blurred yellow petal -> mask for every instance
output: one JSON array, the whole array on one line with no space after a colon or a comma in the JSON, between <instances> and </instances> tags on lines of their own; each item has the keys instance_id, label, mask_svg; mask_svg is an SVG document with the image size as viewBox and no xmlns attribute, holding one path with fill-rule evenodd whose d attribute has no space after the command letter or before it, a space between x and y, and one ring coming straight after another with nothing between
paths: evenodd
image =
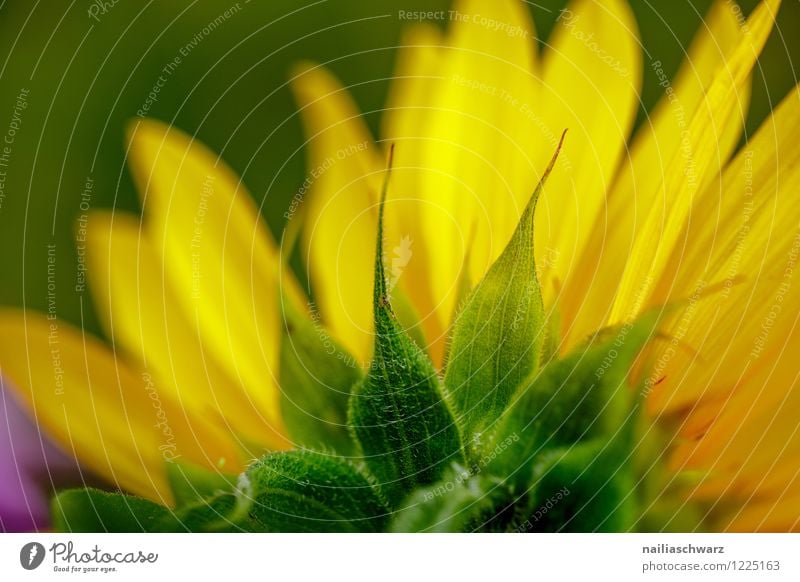
<instances>
[{"instance_id":1,"label":"blurred yellow petal","mask_svg":"<svg viewBox=\"0 0 800 582\"><path fill-rule=\"evenodd\" d=\"M403 34L386 107L383 114L382 135L385 142L395 144L394 164L386 218L387 249L391 252L388 265L393 284L399 283L416 308L427 340L429 353L436 364L441 365L446 337L446 329L442 324L432 290L432 274L431 266L436 249L436 239L430 237L423 227L422 215L430 210L423 207L417 194L421 189L425 174L421 149L430 115L429 101L431 92L436 83L441 55L442 35L436 27L425 23L408 28Z\"/></svg>"},{"instance_id":2,"label":"blurred yellow petal","mask_svg":"<svg viewBox=\"0 0 800 582\"><path fill-rule=\"evenodd\" d=\"M393 182L397 184L396 168L400 165L398 157L401 153L409 160L419 160L419 154L416 142L423 133L425 121L429 116L429 106L430 92L435 83L439 68L439 61L442 55L443 35L437 27L429 24L418 24L409 27L403 31L397 54L393 77L382 119L382 134L385 140L398 144L395 151L395 168L393 172ZM404 140L411 140L409 147L404 147ZM410 172L406 172L409 178L414 175Z\"/></svg>"},{"instance_id":3,"label":"blurred yellow petal","mask_svg":"<svg viewBox=\"0 0 800 582\"><path fill-rule=\"evenodd\" d=\"M764 500L758 500L744 508L741 512L736 514L732 521L726 525L725 530L729 531L749 533L756 532L774 532L783 533L800 531L800 495L788 490L775 497Z\"/></svg>"},{"instance_id":4,"label":"blurred yellow petal","mask_svg":"<svg viewBox=\"0 0 800 582\"><path fill-rule=\"evenodd\" d=\"M0 313L0 363L0 372L11 379L18 395L33 417L65 450L75 454L86 467L122 488L150 499L170 504L172 497L166 481L165 463L182 459L210 468L239 455L203 417L191 416L147 373L130 366L117 357L100 341L54 318L40 314L3 309Z\"/></svg>"},{"instance_id":5,"label":"blurred yellow petal","mask_svg":"<svg viewBox=\"0 0 800 582\"><path fill-rule=\"evenodd\" d=\"M279 258L273 242L262 221L250 195L234 173L215 155L200 143L176 129L155 121L136 121L129 129L131 166L141 195L146 219L156 251L162 257L166 277L188 319L198 330L204 345L237 383L251 388L250 396L273 429L282 433L277 376L281 318L279 308Z\"/></svg>"},{"instance_id":6,"label":"blurred yellow petal","mask_svg":"<svg viewBox=\"0 0 800 582\"><path fill-rule=\"evenodd\" d=\"M264 449L283 448L288 444L282 434L268 423L269 410L260 410L251 392L235 378L224 373L213 354L206 352L201 343L197 327L186 316L180 305L180 299L164 277L164 265L139 219L124 213L93 212L89 215L87 232L88 268L93 296L108 335L156 376L160 386L182 405L189 415L202 417L217 425L222 435L227 433L231 448L235 446L237 437L245 440L238 445L244 448L244 443L261 445L259 449L248 453L247 458L258 456ZM237 471L237 463L232 461L229 470Z\"/></svg>"},{"instance_id":7,"label":"blurred yellow petal","mask_svg":"<svg viewBox=\"0 0 800 582\"><path fill-rule=\"evenodd\" d=\"M676 450L673 461L694 469L702 468L709 471L724 474L724 480L719 484L726 488L735 487L749 492L762 487L764 481L769 479L769 470L784 466L781 457L796 458L800 452L800 426L797 421L797 411L800 400L800 373L796 368L794 355L800 345L800 333L787 341L787 348L776 355L774 360L747 379L746 390L736 386L720 404L697 440L689 440ZM795 324L800 318L794 316Z\"/></svg>"},{"instance_id":8,"label":"blurred yellow petal","mask_svg":"<svg viewBox=\"0 0 800 582\"><path fill-rule=\"evenodd\" d=\"M598 213L589 241L581 254L573 283L567 286L561 298L573 320L564 322L569 338L566 344L571 345L605 324L626 262L619 258L627 256L634 239L637 228L650 211L662 181L666 165L680 146L682 131L703 98L705 92L738 43L741 33L737 17L729 0L716 0L690 47L686 59L672 82L667 79L660 61L656 60L648 64L648 73L657 76L666 93L633 139L629 159L623 160L608 199L607 211ZM730 123L712 128L722 134L718 142L719 158L712 161L712 169L727 161L741 133L742 123ZM750 86L748 81L739 95L741 112L746 112Z\"/></svg>"},{"instance_id":9,"label":"blurred yellow petal","mask_svg":"<svg viewBox=\"0 0 800 582\"><path fill-rule=\"evenodd\" d=\"M575 271L579 254L585 246L597 216L605 212L606 196L623 155L636 113L641 82L641 53L636 22L625 0L574 0L560 14L544 53L541 105L537 110L547 128L559 135L564 128L570 129L559 161L544 188L536 216L536 242L540 265L548 268L543 288L547 298L552 296L552 281L564 283L572 272L576 280L575 287L581 294L592 281L585 279L588 273ZM552 152L545 149L536 159L536 167L543 168ZM571 311L570 304L564 304L565 311Z\"/></svg>"},{"instance_id":10,"label":"blurred yellow petal","mask_svg":"<svg viewBox=\"0 0 800 582\"><path fill-rule=\"evenodd\" d=\"M800 373L797 369L795 355L800 347L800 334L796 333L776 360L747 379L746 384L732 393L720 407L710 425L699 437L685 442L674 451L672 463L674 470L699 470L708 477L691 493L694 498L725 505L724 519L733 519L740 527L749 522L754 529L786 529L785 523L796 523L800 518L800 511L778 501L784 496L793 494L800 482L800 427L797 420L797 411L800 406Z\"/></svg>"},{"instance_id":11,"label":"blurred yellow petal","mask_svg":"<svg viewBox=\"0 0 800 582\"><path fill-rule=\"evenodd\" d=\"M383 163L359 114L346 92L328 72L307 63L296 70L292 80L292 87L299 103L308 138L309 157L305 199L303 241L315 299L324 322L351 353L364 364L369 360L372 350L372 287L377 213L375 208Z\"/></svg>"},{"instance_id":12,"label":"blurred yellow petal","mask_svg":"<svg viewBox=\"0 0 800 582\"><path fill-rule=\"evenodd\" d=\"M719 166L718 133L714 128L738 122L740 97L763 46L772 29L779 0L765 0L753 12L742 31L741 40L724 68L718 71L704 98L686 128L681 147L669 163L655 203L638 232L623 273L611 316L611 322L619 321L635 315L650 301L655 284L680 240L682 229L689 219L699 190Z\"/></svg>"},{"instance_id":13,"label":"blurred yellow petal","mask_svg":"<svg viewBox=\"0 0 800 582\"><path fill-rule=\"evenodd\" d=\"M506 245L543 166L538 168L530 157L542 141L535 114L537 78L536 39L528 8L515 0L480 1L463 0L454 4L446 41L436 56L437 71L429 86L425 121L409 131L414 140L405 147L420 149L414 159L407 161L398 156L398 166L418 166L416 181L399 181L393 189L393 197L417 200L420 236L419 249L427 248L431 301L443 330L449 326L460 291L459 276L470 245L469 281L474 285ZM400 143L397 156L404 155ZM423 320L430 313L421 312Z\"/></svg>"}]
</instances>

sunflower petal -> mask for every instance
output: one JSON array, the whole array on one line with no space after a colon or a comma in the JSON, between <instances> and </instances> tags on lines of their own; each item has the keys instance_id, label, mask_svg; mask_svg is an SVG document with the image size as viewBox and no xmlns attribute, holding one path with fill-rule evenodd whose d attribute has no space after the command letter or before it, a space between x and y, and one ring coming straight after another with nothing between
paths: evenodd
<instances>
[{"instance_id":1,"label":"sunflower petal","mask_svg":"<svg viewBox=\"0 0 800 582\"><path fill-rule=\"evenodd\" d=\"M720 134L714 128L736 123L739 112L739 95L748 82L751 72L773 26L779 0L765 0L754 11L743 28L741 40L724 68L718 72L705 97L686 128L682 145L668 165L657 198L658 203L653 206L637 236L628 258L611 315L611 322L623 320L640 312L650 299L656 282L680 240L680 235L691 214L699 190L719 165L717 142Z\"/></svg>"},{"instance_id":2,"label":"sunflower petal","mask_svg":"<svg viewBox=\"0 0 800 582\"><path fill-rule=\"evenodd\" d=\"M738 20L729 0L716 0L688 51L686 59L672 82L668 81L658 60L649 63L649 73L660 78L667 91L636 135L630 150L630 158L622 163L608 199L607 212L598 214L589 242L582 253L573 279L566 284L561 299L572 319L563 322L569 333L568 344L572 345L591 332L602 327L606 322L625 263L619 257L627 255L642 217L650 212L663 177L666 163L680 145L683 126L701 102L705 92L738 43L741 32ZM715 167L725 163L732 152L742 128L741 122L713 128L722 133L718 144L719 156ZM747 110L750 84L746 83L739 96L742 112Z\"/></svg>"},{"instance_id":3,"label":"sunflower petal","mask_svg":"<svg viewBox=\"0 0 800 582\"><path fill-rule=\"evenodd\" d=\"M696 498L716 502L725 500L720 517L722 522L732 521L734 529L740 529L749 522L751 531L792 529L785 524L793 523L795 528L800 522L800 511L784 504L782 498L793 494L800 482L800 432L797 422L797 410L800 405L800 374L797 370L795 354L800 346L800 333L790 339L785 351L775 356L776 361L747 379L748 390L738 390L728 397L707 430L698 438L686 441L674 451L672 463L674 469L700 470L708 476L691 495Z\"/></svg>"},{"instance_id":4,"label":"sunflower petal","mask_svg":"<svg viewBox=\"0 0 800 582\"><path fill-rule=\"evenodd\" d=\"M538 168L531 160L532 153L541 145L535 117L537 74L535 33L527 7L515 0L481 1L463 0L454 5L446 41L436 53L437 68L428 85L427 110L419 113L425 119L403 135L407 145L398 144L398 181L392 185L392 199L408 199L418 206L419 226L406 225L406 229L419 228L421 241L416 243L426 256L428 265L414 257L417 274L409 276L409 281L427 278L420 273L426 268L430 287L430 305L435 309L439 327L446 330L450 324L460 291L460 273L468 255L470 284L476 283L507 244L545 164ZM547 158L558 139L559 131L543 149ZM418 306L423 320L431 313L424 306ZM418 149L413 159L404 158L408 149ZM414 180L403 178L406 171L416 173ZM392 215L390 202L386 212Z\"/></svg>"},{"instance_id":5,"label":"sunflower petal","mask_svg":"<svg viewBox=\"0 0 800 582\"><path fill-rule=\"evenodd\" d=\"M713 183L698 198L690 223L685 226L679 238L693 241L686 249L676 249L667 264L667 269L655 286L660 301L683 292L691 305L670 327L671 334L692 349L675 350L665 359L664 374L668 376L652 393L649 403L652 410L677 412L702 403L704 409L693 414L692 427L703 426L711 420L727 394L772 360L766 355L783 348L785 340L792 336L795 316L800 307L800 294L792 291L796 278L796 263L800 245L800 230L797 223L796 193L800 187L800 148L795 137L800 130L800 88L795 88L723 173L721 190ZM716 284L721 286L716 292L705 293Z\"/></svg>"},{"instance_id":6,"label":"sunflower petal","mask_svg":"<svg viewBox=\"0 0 800 582\"><path fill-rule=\"evenodd\" d=\"M767 500L759 500L750 504L732 519L725 529L731 531L747 533L758 532L772 532L783 533L800 531L800 496L787 490L778 496Z\"/></svg>"},{"instance_id":7,"label":"sunflower petal","mask_svg":"<svg viewBox=\"0 0 800 582\"><path fill-rule=\"evenodd\" d=\"M564 282L574 269L578 254L585 246L597 215L604 213L606 196L626 146L636 113L641 82L641 53L636 22L628 5L622 0L574 0L561 13L543 58L543 77L540 113L543 123L553 131L570 130L562 156L544 190L537 213L536 240L538 255L547 257L550 280ZM542 287L549 296L552 285L545 279ZM581 291L590 283L583 279L579 284ZM539 159L540 167L544 167L544 159Z\"/></svg>"},{"instance_id":8,"label":"sunflower petal","mask_svg":"<svg viewBox=\"0 0 800 582\"><path fill-rule=\"evenodd\" d=\"M424 128L424 124L428 114L428 100L439 69L438 64L442 51L443 35L435 26L427 24L417 24L403 31L398 50L394 74L382 120L382 136L387 140L400 144L409 160L418 159L418 149L414 147L403 148L402 140L417 140ZM392 178L395 184L400 180L395 171ZM399 155L401 149L396 147L395 156Z\"/></svg>"},{"instance_id":9,"label":"sunflower petal","mask_svg":"<svg viewBox=\"0 0 800 582\"><path fill-rule=\"evenodd\" d=\"M137 121L129 128L131 168L139 187L147 223L158 254L162 257L165 275L189 321L195 322L204 344L231 377L253 390L251 395L270 424L280 430L279 391L276 386L280 335L279 288L279 258L273 242L262 221L250 195L235 175L219 158L198 142L178 130L152 120Z\"/></svg>"},{"instance_id":10,"label":"sunflower petal","mask_svg":"<svg viewBox=\"0 0 800 582\"><path fill-rule=\"evenodd\" d=\"M19 399L35 420L70 454L74 454L86 467L126 490L162 503L172 503L172 496L166 478L165 463L182 457L201 466L213 468L222 460L235 459L239 451L225 446L225 442L208 422L198 416L187 420L186 412L143 371L137 370L118 358L100 341L50 317L28 311L2 310L0 314L0 358L3 374L12 380Z\"/></svg>"},{"instance_id":11,"label":"sunflower petal","mask_svg":"<svg viewBox=\"0 0 800 582\"><path fill-rule=\"evenodd\" d=\"M437 313L437 307L432 289L432 277L431 266L436 248L436 240L428 237L421 216L434 210L422 204L417 195L426 177L421 148L431 112L427 102L436 83L442 50L443 35L435 26L421 24L407 28L402 37L388 100L383 116L382 135L385 141L395 145L395 160L386 218L387 250L392 250L392 279L399 284L419 314L431 357L436 365L441 365L444 349L446 329Z\"/></svg>"},{"instance_id":12,"label":"sunflower petal","mask_svg":"<svg viewBox=\"0 0 800 582\"><path fill-rule=\"evenodd\" d=\"M363 242L372 240L377 227L375 206L380 185L381 163L370 136L354 105L338 82L321 67L305 63L296 70L292 80L292 87L299 104L308 135L310 192L306 201L304 236L306 260L312 278L312 288L322 318L333 333L351 353L363 363L369 362L373 342L371 306L372 266L372 248Z\"/></svg>"},{"instance_id":13,"label":"sunflower petal","mask_svg":"<svg viewBox=\"0 0 800 582\"><path fill-rule=\"evenodd\" d=\"M796 293L800 255L800 228L797 221L796 191L800 190L800 148L795 137L800 131L800 86L783 101L724 172L721 180L723 197L718 186L711 184L698 199L695 212L698 218L686 226L680 237L694 242L684 253L676 251L663 278L657 286L663 296L670 289L702 288L721 282L716 292L690 297L690 305L670 330L674 338L692 349L663 348L657 359L663 379L653 390L648 403L652 412L679 419L680 446L673 452L672 461L677 468L699 469L709 474L696 493L705 498L732 498L747 504L753 497L762 511L763 525L769 529L786 522L758 499L778 498L797 481L797 460L800 455L800 436L796 412L800 402L800 381L794 356L800 347L800 294ZM747 520L734 519L740 526L755 519L754 509L747 508Z\"/></svg>"},{"instance_id":14,"label":"sunflower petal","mask_svg":"<svg viewBox=\"0 0 800 582\"><path fill-rule=\"evenodd\" d=\"M203 416L215 422L221 431L229 433L228 440L244 438L246 443L262 445L259 449L250 453L249 457L258 456L265 449L285 448L287 444L280 427L271 426L269 422L271 403L260 390L249 391L233 377L225 373L212 354L205 351L195 327L185 315L178 296L165 280L162 260L151 241L146 228L137 218L123 213L93 212L88 219L87 239L89 271L91 286L106 331L117 343L160 378L159 384L184 406L188 413Z\"/></svg>"}]
</instances>

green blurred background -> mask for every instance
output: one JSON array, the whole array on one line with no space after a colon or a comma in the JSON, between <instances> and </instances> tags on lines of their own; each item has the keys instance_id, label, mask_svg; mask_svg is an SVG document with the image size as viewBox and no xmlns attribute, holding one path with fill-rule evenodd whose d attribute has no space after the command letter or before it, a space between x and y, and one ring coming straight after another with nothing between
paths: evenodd
<instances>
[{"instance_id":1,"label":"green blurred background","mask_svg":"<svg viewBox=\"0 0 800 582\"><path fill-rule=\"evenodd\" d=\"M0 213L0 304L47 308L47 245L55 243L57 256L56 284L58 316L100 333L88 294L75 291L77 269L73 233L87 176L94 180L90 206L138 211L138 199L124 161L123 133L126 123L142 107L162 71L191 41L197 43L167 79L148 115L169 122L198 137L220 154L240 175L259 203L274 234L282 229L284 210L305 176L304 138L286 82L289 66L300 58L326 62L351 90L373 130L377 129L401 27L408 24L397 19L398 10L433 10L449 8L450 0L275 0L115 1L6 0L0 4L0 43L3 57L0 72L0 133L10 124L19 92L28 89L27 102L11 149ZM800 0L784 0L776 29L768 43L757 71L747 132L751 133L796 82L794 62L800 60ZM675 71L711 0L632 1L644 47L670 74ZM540 39L546 39L564 0L543 0L531 5ZM660 95L661 89L645 63L643 99L639 122ZM227 10L233 11L208 35L201 31ZM756 5L755 0L741 2L745 15Z\"/></svg>"}]
</instances>

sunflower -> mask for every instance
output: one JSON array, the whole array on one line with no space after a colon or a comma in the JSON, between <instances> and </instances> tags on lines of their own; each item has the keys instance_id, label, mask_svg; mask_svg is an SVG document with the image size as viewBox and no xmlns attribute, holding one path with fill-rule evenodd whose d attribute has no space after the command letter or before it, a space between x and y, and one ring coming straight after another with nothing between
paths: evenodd
<instances>
[{"instance_id":1,"label":"sunflower","mask_svg":"<svg viewBox=\"0 0 800 582\"><path fill-rule=\"evenodd\" d=\"M791 362L800 297L793 278L800 247L799 217L789 198L800 180L796 141L800 112L797 89L791 92L756 133L738 149L755 62L772 28L779 1L765 0L745 22L732 2L715 2L675 79L668 80L656 58L644 64L633 15L622 0L574 0L561 14L541 56L528 10L518 0L459 0L450 12L447 33L424 23L406 30L377 141L343 88L322 66L305 62L293 72L291 81L307 131L310 175L287 212L290 232L298 231L313 301L306 300L243 184L216 155L179 130L149 119L132 124L128 138L131 167L141 195L143 216L93 211L85 228L91 288L111 346L43 313L0 312L0 363L34 420L87 468L129 492L168 506L176 502L167 467L174 462L235 474L261 453L291 448L300 439L288 419L283 350L297 317L356 368L369 367L374 355L373 272L381 186L388 143L397 147L383 233L388 283L400 319L440 371L447 367L448 343L461 303L506 249L565 127L570 135L540 194L533 228L538 276L556 358L660 305L677 305L646 352L652 368L642 373L649 425L670 436L644 464L664 474L650 496L654 516L659 500L678 486L681 497L668 508L674 517L684 505L704 508L696 520L724 530L792 530L800 523L796 366ZM665 98L632 137L643 71L658 76Z\"/></svg>"}]
</instances>

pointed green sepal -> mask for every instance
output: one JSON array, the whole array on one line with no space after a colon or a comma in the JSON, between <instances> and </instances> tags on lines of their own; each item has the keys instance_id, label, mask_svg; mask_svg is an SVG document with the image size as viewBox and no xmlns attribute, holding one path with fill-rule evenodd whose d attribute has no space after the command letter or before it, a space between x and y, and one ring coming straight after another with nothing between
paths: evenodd
<instances>
[{"instance_id":1,"label":"pointed green sepal","mask_svg":"<svg viewBox=\"0 0 800 582\"><path fill-rule=\"evenodd\" d=\"M354 455L355 447L347 426L347 407L352 388L363 376L359 363L334 339L330 336L313 309L310 316L300 313L288 297L284 297L283 303L284 323L280 359L281 410L292 440L296 445L331 450L346 456Z\"/></svg>"},{"instance_id":2,"label":"pointed green sepal","mask_svg":"<svg viewBox=\"0 0 800 582\"><path fill-rule=\"evenodd\" d=\"M475 442L480 440L482 434L506 409L512 396L522 383L539 365L545 333L545 317L540 288L536 274L533 243L533 223L536 204L546 179L553 167L561 147L560 142L558 148L523 213L514 234L505 249L470 295L455 321L445 377L445 385L464 435L465 444L470 452L474 452Z\"/></svg>"},{"instance_id":3,"label":"pointed green sepal","mask_svg":"<svg viewBox=\"0 0 800 582\"><path fill-rule=\"evenodd\" d=\"M168 508L139 497L101 491L96 489L89 488L63 491L51 501L51 513L54 530L61 532L99 532L130 533L154 531L161 531L161 523L172 516L172 511Z\"/></svg>"},{"instance_id":4,"label":"pointed green sepal","mask_svg":"<svg viewBox=\"0 0 800 582\"><path fill-rule=\"evenodd\" d=\"M375 345L373 359L367 376L354 392L350 402L350 422L361 447L366 465L378 481L389 500L399 500L414 487L435 482L452 461L462 461L460 437L452 415L443 397L441 384L432 363L427 356L406 334L395 316L389 299L383 261L383 213L391 165L391 157L381 198L375 266L374 305Z\"/></svg>"},{"instance_id":5,"label":"pointed green sepal","mask_svg":"<svg viewBox=\"0 0 800 582\"><path fill-rule=\"evenodd\" d=\"M238 488L239 508L234 514L246 514L259 530L275 532L377 532L382 530L388 520L389 512L370 479L358 466L342 458L308 451L291 451L267 455L250 467L241 477Z\"/></svg>"}]
</instances>

